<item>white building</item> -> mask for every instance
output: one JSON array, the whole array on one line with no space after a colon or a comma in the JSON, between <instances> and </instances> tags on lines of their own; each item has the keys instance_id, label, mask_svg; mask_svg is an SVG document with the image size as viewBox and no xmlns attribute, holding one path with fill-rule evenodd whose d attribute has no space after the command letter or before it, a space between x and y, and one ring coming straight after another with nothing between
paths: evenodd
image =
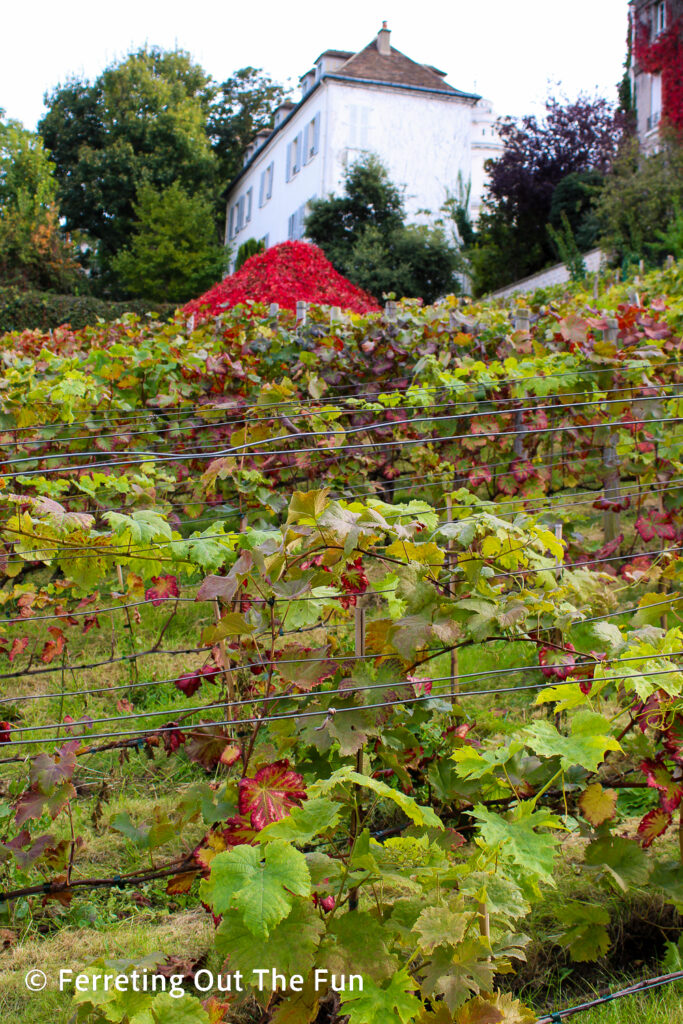
<instances>
[{"instance_id":1,"label":"white building","mask_svg":"<svg viewBox=\"0 0 683 1024\"><path fill-rule=\"evenodd\" d=\"M470 210L476 219L485 182L484 161L501 151L491 105L476 95L458 90L445 81L445 72L412 60L390 45L390 33L385 23L375 39L359 53L326 50L300 80L302 97L298 103L285 103L277 110L274 131L260 133L246 152L244 168L232 184L227 198L226 241L236 252L241 242L251 237L264 240L267 246L303 237L307 205L312 199L342 193L344 169L365 153L375 153L387 168L391 181L404 188L406 212L413 223L435 219L448 195L458 193L458 182L471 183Z\"/></svg>"}]
</instances>

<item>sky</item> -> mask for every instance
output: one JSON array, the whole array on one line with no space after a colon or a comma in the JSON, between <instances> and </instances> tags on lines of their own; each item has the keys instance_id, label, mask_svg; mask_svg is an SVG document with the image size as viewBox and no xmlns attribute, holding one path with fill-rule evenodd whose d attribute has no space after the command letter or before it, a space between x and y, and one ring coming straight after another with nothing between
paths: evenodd
<instances>
[{"instance_id":1,"label":"sky","mask_svg":"<svg viewBox=\"0 0 683 1024\"><path fill-rule=\"evenodd\" d=\"M0 27L0 110L33 129L44 111L43 96L70 76L94 79L105 67L146 44L187 50L215 80L222 81L237 69L249 65L264 69L274 80L294 85L323 49L359 50L370 42L386 19L392 32L391 44L413 59L446 70L449 83L462 90L475 91L492 101L497 115L541 114L548 93L574 98L580 92L616 99L616 86L624 71L628 0L454 0L341 0L337 3L308 0L133 0L107 2L88 0L5 0Z\"/></svg>"}]
</instances>

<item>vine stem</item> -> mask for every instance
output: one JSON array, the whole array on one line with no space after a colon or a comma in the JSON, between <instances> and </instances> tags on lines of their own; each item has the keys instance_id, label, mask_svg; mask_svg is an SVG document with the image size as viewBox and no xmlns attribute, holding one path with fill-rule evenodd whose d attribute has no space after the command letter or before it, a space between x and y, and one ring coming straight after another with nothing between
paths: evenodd
<instances>
[{"instance_id":1,"label":"vine stem","mask_svg":"<svg viewBox=\"0 0 683 1024\"><path fill-rule=\"evenodd\" d=\"M355 636L355 654L357 658L364 658L366 646L365 641L365 608L362 596L358 597L354 614ZM362 811L360 800L361 787L356 785L350 835L350 842L352 850L360 830ZM357 910L358 905L358 887L353 887L349 892L349 911ZM356 754L356 770L359 775L363 773L364 748L361 744Z\"/></svg>"}]
</instances>

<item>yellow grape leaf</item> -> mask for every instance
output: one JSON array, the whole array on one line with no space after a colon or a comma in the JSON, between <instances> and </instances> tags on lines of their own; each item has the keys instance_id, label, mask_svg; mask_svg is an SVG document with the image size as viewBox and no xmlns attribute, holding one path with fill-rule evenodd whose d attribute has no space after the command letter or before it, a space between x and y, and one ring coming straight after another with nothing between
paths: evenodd
<instances>
[{"instance_id":1,"label":"yellow grape leaf","mask_svg":"<svg viewBox=\"0 0 683 1024\"><path fill-rule=\"evenodd\" d=\"M600 783L593 783L588 786L579 799L579 806L583 815L590 823L596 827L613 818L615 813L617 798L616 790L604 790Z\"/></svg>"}]
</instances>

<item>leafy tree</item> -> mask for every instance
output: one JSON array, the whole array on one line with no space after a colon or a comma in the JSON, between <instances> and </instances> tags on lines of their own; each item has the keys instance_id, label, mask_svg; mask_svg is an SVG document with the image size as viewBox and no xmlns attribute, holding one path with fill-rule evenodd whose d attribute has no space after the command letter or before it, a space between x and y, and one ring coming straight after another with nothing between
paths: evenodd
<instances>
[{"instance_id":1,"label":"leafy tree","mask_svg":"<svg viewBox=\"0 0 683 1024\"><path fill-rule=\"evenodd\" d=\"M244 241L239 247L237 253L234 270L238 271L248 259L257 254L265 251L265 245L263 240L258 240L252 237Z\"/></svg>"},{"instance_id":2,"label":"leafy tree","mask_svg":"<svg viewBox=\"0 0 683 1024\"><path fill-rule=\"evenodd\" d=\"M542 122L530 114L517 122L508 118L502 122L499 131L505 147L502 156L489 164L489 182L478 234L477 250L472 257L476 289L480 291L490 290L536 271L557 258L547 227L550 220L555 189L569 176L584 172L606 173L613 163L625 134L627 119L623 112L615 112L607 100L582 97L563 105L552 98L546 103L546 118ZM559 224L564 203L558 201L556 229Z\"/></svg>"},{"instance_id":3,"label":"leafy tree","mask_svg":"<svg viewBox=\"0 0 683 1024\"><path fill-rule=\"evenodd\" d=\"M190 192L204 192L214 187L217 167L205 128L211 96L210 79L185 51L165 52L153 47L132 53L122 62L106 69L93 84L72 79L45 98L49 109L39 125L39 131L54 160L60 207L69 230L82 229L96 241L95 270L104 275L106 285L112 286L111 268L114 255L129 242L135 223L134 205L138 189L144 181L161 191L175 182Z\"/></svg>"},{"instance_id":4,"label":"leafy tree","mask_svg":"<svg viewBox=\"0 0 683 1024\"><path fill-rule=\"evenodd\" d=\"M245 67L233 73L231 77L214 88L208 114L207 131L218 165L218 176L222 198L231 181L242 168L245 149L259 131L273 129L275 110L286 97L288 92L260 69Z\"/></svg>"},{"instance_id":5,"label":"leafy tree","mask_svg":"<svg viewBox=\"0 0 683 1024\"><path fill-rule=\"evenodd\" d=\"M595 209L602 228L600 244L617 261L626 266L644 259L659 261L669 253L676 254L676 223L683 200L683 143L675 135L665 138L659 152L646 157L640 151L637 140L633 140L616 161Z\"/></svg>"},{"instance_id":6,"label":"leafy tree","mask_svg":"<svg viewBox=\"0 0 683 1024\"><path fill-rule=\"evenodd\" d=\"M0 279L3 283L42 289L70 290L81 276L69 241L63 236L55 203L57 184L53 173L54 168L39 136L25 129L17 121L4 121L0 110Z\"/></svg>"},{"instance_id":7,"label":"leafy tree","mask_svg":"<svg viewBox=\"0 0 683 1024\"><path fill-rule=\"evenodd\" d=\"M422 298L430 303L445 292L453 290L457 253L440 229L428 229L405 225L405 211L401 191L389 179L388 172L375 155L362 158L345 171L343 195L313 202L306 223L306 235L323 250L336 269L357 285L377 296L387 292Z\"/></svg>"},{"instance_id":8,"label":"leafy tree","mask_svg":"<svg viewBox=\"0 0 683 1024\"><path fill-rule=\"evenodd\" d=\"M155 190L148 182L140 186L134 210L137 224L130 246L121 250L113 259L113 268L132 295L164 302L182 302L199 294L221 277L227 261L227 254L216 233L210 198L187 193L177 182L163 190Z\"/></svg>"}]
</instances>

